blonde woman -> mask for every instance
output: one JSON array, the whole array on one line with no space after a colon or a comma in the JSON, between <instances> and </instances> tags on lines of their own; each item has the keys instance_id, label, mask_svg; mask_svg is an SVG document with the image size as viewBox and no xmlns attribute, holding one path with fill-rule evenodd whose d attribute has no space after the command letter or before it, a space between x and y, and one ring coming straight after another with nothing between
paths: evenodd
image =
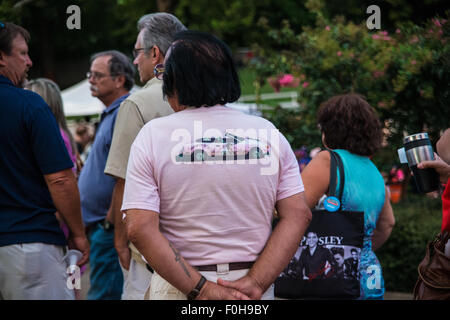
<instances>
[{"instance_id":1,"label":"blonde woman","mask_svg":"<svg viewBox=\"0 0 450 320\"><path fill-rule=\"evenodd\" d=\"M56 119L60 129L60 132L70 157L75 166L72 169L76 177L77 177L81 167L77 150L74 138L73 137L67 126L66 120L63 107L63 103L59 86L52 80L45 78L38 78L30 81L25 85L25 89L33 91L41 96L49 106Z\"/></svg>"}]
</instances>

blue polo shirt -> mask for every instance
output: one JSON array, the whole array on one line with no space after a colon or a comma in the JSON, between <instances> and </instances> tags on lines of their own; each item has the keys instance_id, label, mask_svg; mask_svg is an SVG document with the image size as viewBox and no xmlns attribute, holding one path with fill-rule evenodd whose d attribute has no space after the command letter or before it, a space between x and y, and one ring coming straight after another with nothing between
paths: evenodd
<instances>
[{"instance_id":1,"label":"blue polo shirt","mask_svg":"<svg viewBox=\"0 0 450 320\"><path fill-rule=\"evenodd\" d=\"M0 246L25 243L39 242L57 245L66 245L66 240L55 216L56 210L43 175L71 168L73 165L62 139L58 125L49 107L40 96L30 91L15 87L8 78L0 75Z\"/></svg>"},{"instance_id":2,"label":"blue polo shirt","mask_svg":"<svg viewBox=\"0 0 450 320\"><path fill-rule=\"evenodd\" d=\"M121 103L125 99L130 95L126 94L117 99L108 107L102 112L101 119L96 131L95 138L88 157L79 177L78 184L80 192L83 220L87 227L101 220L105 219L106 215L111 203L113 189L115 184L115 179L108 175L104 174L105 167L111 144L116 117Z\"/></svg>"}]
</instances>

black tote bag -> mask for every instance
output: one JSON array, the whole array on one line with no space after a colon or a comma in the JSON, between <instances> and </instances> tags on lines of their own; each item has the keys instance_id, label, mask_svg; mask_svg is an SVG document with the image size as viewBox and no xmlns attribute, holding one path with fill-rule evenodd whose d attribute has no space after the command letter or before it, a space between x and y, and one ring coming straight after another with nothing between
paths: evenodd
<instances>
[{"instance_id":1,"label":"black tote bag","mask_svg":"<svg viewBox=\"0 0 450 320\"><path fill-rule=\"evenodd\" d=\"M354 299L360 296L359 264L364 234L364 212L355 212L341 210L341 205L337 207L337 200L341 203L345 179L343 164L338 154L329 150L331 156L330 169L330 183L327 201L336 212L331 212L325 209L312 211L312 220L297 251L287 267L283 271L275 281L275 296L283 298L306 299ZM339 194L336 196L337 174L337 167L339 171Z\"/></svg>"}]
</instances>

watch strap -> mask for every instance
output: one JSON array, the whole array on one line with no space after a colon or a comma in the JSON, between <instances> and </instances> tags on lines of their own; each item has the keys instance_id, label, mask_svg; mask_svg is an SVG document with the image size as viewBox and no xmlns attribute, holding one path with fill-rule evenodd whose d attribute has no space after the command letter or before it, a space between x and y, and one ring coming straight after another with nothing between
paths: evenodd
<instances>
[{"instance_id":1,"label":"watch strap","mask_svg":"<svg viewBox=\"0 0 450 320\"><path fill-rule=\"evenodd\" d=\"M200 291L206 282L206 278L202 275L199 281L194 289L187 295L187 299L190 300L194 300L200 293Z\"/></svg>"}]
</instances>

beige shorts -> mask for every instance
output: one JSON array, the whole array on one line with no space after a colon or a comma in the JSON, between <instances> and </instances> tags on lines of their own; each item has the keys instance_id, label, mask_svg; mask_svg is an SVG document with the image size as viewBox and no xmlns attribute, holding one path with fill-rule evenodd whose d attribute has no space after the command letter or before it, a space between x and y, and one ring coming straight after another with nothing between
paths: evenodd
<instances>
[{"instance_id":1,"label":"beige shorts","mask_svg":"<svg viewBox=\"0 0 450 320\"><path fill-rule=\"evenodd\" d=\"M168 282L158 274L155 272L153 275L150 287L149 292L146 296L151 300L187 300L187 297L180 291L174 287ZM225 273L221 273L213 271L202 271L200 272L208 281L217 282L217 278L231 281L239 279L246 275L250 269L243 269L237 270L229 271ZM268 289L262 296L262 300L274 300L274 285L272 284Z\"/></svg>"}]
</instances>

